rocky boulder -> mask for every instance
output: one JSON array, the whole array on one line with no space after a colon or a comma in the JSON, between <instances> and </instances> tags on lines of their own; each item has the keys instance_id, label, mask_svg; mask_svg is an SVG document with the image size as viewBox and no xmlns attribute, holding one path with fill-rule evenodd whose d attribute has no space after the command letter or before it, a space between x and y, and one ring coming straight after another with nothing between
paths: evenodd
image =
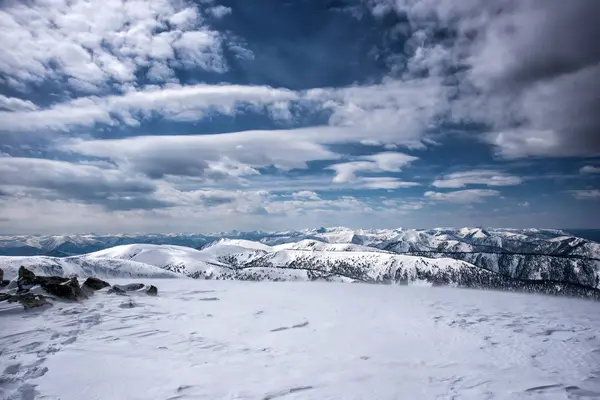
<instances>
[{"instance_id":1,"label":"rocky boulder","mask_svg":"<svg viewBox=\"0 0 600 400\"><path fill-rule=\"evenodd\" d=\"M74 277L72 278L61 278L68 280L61 282L56 280L57 277L36 277L37 281L41 288L50 294L63 299L74 301L76 301L88 298L88 296L85 292L79 285L78 279Z\"/></svg>"},{"instance_id":2,"label":"rocky boulder","mask_svg":"<svg viewBox=\"0 0 600 400\"><path fill-rule=\"evenodd\" d=\"M126 291L122 289L119 285L114 285L116 286L112 286L107 292L109 294L126 295Z\"/></svg>"},{"instance_id":3,"label":"rocky boulder","mask_svg":"<svg viewBox=\"0 0 600 400\"><path fill-rule=\"evenodd\" d=\"M45 291L50 294L59 298L67 300L76 301L87 298L88 296L80 286L77 277L71 277L70 278L55 276L37 276L31 271L22 266L21 266L18 273L18 278L17 282L18 286L18 293L26 292L33 286L38 285Z\"/></svg>"},{"instance_id":4,"label":"rocky boulder","mask_svg":"<svg viewBox=\"0 0 600 400\"><path fill-rule=\"evenodd\" d=\"M18 277L17 281L18 287L20 291L29 289L36 284L34 281L36 277L34 273L23 266L21 266L18 271Z\"/></svg>"},{"instance_id":5,"label":"rocky boulder","mask_svg":"<svg viewBox=\"0 0 600 400\"><path fill-rule=\"evenodd\" d=\"M13 303L17 302L24 306L25 311L30 309L47 305L52 305L48 301L46 297L42 295L31 293L12 294L4 293L0 293L0 302L5 301Z\"/></svg>"},{"instance_id":6,"label":"rocky boulder","mask_svg":"<svg viewBox=\"0 0 600 400\"><path fill-rule=\"evenodd\" d=\"M158 289L154 285L150 285L148 289L146 290L146 294L150 295L151 296L157 296L158 294Z\"/></svg>"},{"instance_id":7,"label":"rocky boulder","mask_svg":"<svg viewBox=\"0 0 600 400\"><path fill-rule=\"evenodd\" d=\"M90 293L110 286L110 284L100 279L92 277L90 277L86 279L86 280L82 285L82 289L85 291Z\"/></svg>"},{"instance_id":8,"label":"rocky boulder","mask_svg":"<svg viewBox=\"0 0 600 400\"><path fill-rule=\"evenodd\" d=\"M0 270L0 287L2 287L7 286L10 282L11 281L5 280L4 279L4 272L1 267Z\"/></svg>"},{"instance_id":9,"label":"rocky boulder","mask_svg":"<svg viewBox=\"0 0 600 400\"><path fill-rule=\"evenodd\" d=\"M109 294L126 295L130 292L140 293L144 293L151 296L158 296L158 288L152 285L148 286L140 283L131 283L133 284L121 285L113 285L108 291Z\"/></svg>"}]
</instances>

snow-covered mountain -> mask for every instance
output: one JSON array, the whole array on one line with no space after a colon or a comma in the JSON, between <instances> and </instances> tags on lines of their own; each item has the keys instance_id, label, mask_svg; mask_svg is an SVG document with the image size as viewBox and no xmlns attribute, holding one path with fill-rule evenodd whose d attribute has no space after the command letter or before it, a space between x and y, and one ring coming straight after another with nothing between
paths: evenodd
<instances>
[{"instance_id":1,"label":"snow-covered mountain","mask_svg":"<svg viewBox=\"0 0 600 400\"><path fill-rule=\"evenodd\" d=\"M470 286L465 277L492 275L492 273L465 262L448 258L433 259L424 257L394 254L364 246L349 244L330 244L321 242L307 241L272 247L254 241L221 239L199 250L180 246L139 244L135 245L123 245L85 255L69 258L89 261L112 259L142 263L195 278L212 279L269 280L342 280L372 282L412 282L422 280L432 283L452 284Z\"/></svg>"},{"instance_id":2,"label":"snow-covered mountain","mask_svg":"<svg viewBox=\"0 0 600 400\"><path fill-rule=\"evenodd\" d=\"M524 229L440 228L424 230L410 229L385 229L371 230L334 227L282 232L240 232L236 231L211 234L134 234L96 235L92 234L60 236L0 236L0 255L59 255L75 255L88 253L124 244L163 244L199 248L221 239L243 240L262 243L270 246L312 240L328 243L339 243L363 245L398 252L426 251L449 252L488 252L519 253L568 256L573 255L591 258L600 258L600 243L571 235L565 231L545 229Z\"/></svg>"},{"instance_id":3,"label":"snow-covered mountain","mask_svg":"<svg viewBox=\"0 0 600 400\"><path fill-rule=\"evenodd\" d=\"M99 257L92 259L88 259L84 256L79 256L62 258L42 256L33 256L29 257L19 256L0 256L0 267L4 272L4 279L11 280L17 277L19 267L24 266L33 272L37 275L54 276L67 276L76 275L82 277L87 277L91 276L105 279L114 278L177 278L182 276L173 272L148 264L130 260L122 260L113 258Z\"/></svg>"},{"instance_id":4,"label":"snow-covered mountain","mask_svg":"<svg viewBox=\"0 0 600 400\"><path fill-rule=\"evenodd\" d=\"M384 254L409 255L428 258L450 258L462 261L511 278L557 280L599 288L600 244L559 230L524 229L440 228L426 230L404 229L386 229L372 230L335 227L283 232L230 232L207 235L195 234L97 235L45 236L0 236L0 254L13 255L25 254L66 255L83 255L76 260L94 260L100 258L137 261L189 276L237 277L242 278L249 273L249 264L260 259L267 260L275 253L297 251L301 259L307 258L320 265L333 262L330 254L357 252ZM305 252L315 252L311 256Z\"/></svg>"}]
</instances>

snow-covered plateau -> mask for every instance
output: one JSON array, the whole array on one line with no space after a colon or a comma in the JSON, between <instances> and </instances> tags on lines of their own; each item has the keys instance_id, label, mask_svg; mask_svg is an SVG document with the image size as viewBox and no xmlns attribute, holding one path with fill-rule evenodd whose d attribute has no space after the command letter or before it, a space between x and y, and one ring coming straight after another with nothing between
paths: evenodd
<instances>
[{"instance_id":1,"label":"snow-covered plateau","mask_svg":"<svg viewBox=\"0 0 600 400\"><path fill-rule=\"evenodd\" d=\"M128 297L98 292L82 303L57 303L45 310L0 315L0 398L15 400L45 399L50 400L255 399L600 399L600 315L597 302L559 297L441 287L293 282L251 282L179 279L143 280L160 288L158 297L132 294Z\"/></svg>"}]
</instances>

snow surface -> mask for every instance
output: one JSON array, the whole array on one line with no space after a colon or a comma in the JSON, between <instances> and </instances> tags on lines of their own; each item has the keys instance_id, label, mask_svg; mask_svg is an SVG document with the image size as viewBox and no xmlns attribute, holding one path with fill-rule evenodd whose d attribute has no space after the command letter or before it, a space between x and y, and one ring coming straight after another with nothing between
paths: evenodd
<instances>
[{"instance_id":1,"label":"snow surface","mask_svg":"<svg viewBox=\"0 0 600 400\"><path fill-rule=\"evenodd\" d=\"M132 260L157 267L164 268L168 266L173 270L190 274L200 271L208 271L219 270L225 266L216 259L213 255L205 253L189 247L169 245L141 244L131 244L118 246L81 256L91 260L98 258L108 258Z\"/></svg>"},{"instance_id":2,"label":"snow surface","mask_svg":"<svg viewBox=\"0 0 600 400\"><path fill-rule=\"evenodd\" d=\"M323 242L315 240L306 239L298 242L281 244L271 247L271 251L288 250L322 251L332 251L336 252L341 251L376 252L384 252L386 251L375 248L362 245L358 245L350 243L333 243Z\"/></svg>"},{"instance_id":3,"label":"snow surface","mask_svg":"<svg viewBox=\"0 0 600 400\"><path fill-rule=\"evenodd\" d=\"M45 311L0 315L0 399L98 400L197 399L495 399L535 399L600 398L600 316L596 302L513 293L442 288L323 283L289 283L179 280L153 280L159 291L158 298L138 295L129 298L98 293L82 304L58 303Z\"/></svg>"}]
</instances>

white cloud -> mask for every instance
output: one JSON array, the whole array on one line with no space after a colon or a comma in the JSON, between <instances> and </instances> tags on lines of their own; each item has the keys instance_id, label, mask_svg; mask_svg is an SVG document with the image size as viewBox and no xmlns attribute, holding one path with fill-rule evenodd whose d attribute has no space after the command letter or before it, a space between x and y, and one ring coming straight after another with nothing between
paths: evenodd
<instances>
[{"instance_id":1,"label":"white cloud","mask_svg":"<svg viewBox=\"0 0 600 400\"><path fill-rule=\"evenodd\" d=\"M433 77L413 80L399 80L389 79L377 85L348 87L335 89L315 89L307 91L304 97L305 101L320 103L322 108L331 112L329 124L347 129L346 138L356 142L367 140L372 144L375 140L383 145L394 144L417 148L423 148L422 140L435 118L449 110L448 88L442 85L442 79Z\"/></svg>"},{"instance_id":2,"label":"white cloud","mask_svg":"<svg viewBox=\"0 0 600 400\"><path fill-rule=\"evenodd\" d=\"M452 173L444 176L443 178L435 180L432 185L439 188L461 188L470 185L503 186L512 186L521 184L522 180L520 177L493 170L473 170L469 171L465 171Z\"/></svg>"},{"instance_id":3,"label":"white cloud","mask_svg":"<svg viewBox=\"0 0 600 400\"><path fill-rule=\"evenodd\" d=\"M585 174L593 174L600 173L600 167L593 166L587 165L589 166L585 166L580 169L580 173Z\"/></svg>"},{"instance_id":4,"label":"white cloud","mask_svg":"<svg viewBox=\"0 0 600 400\"><path fill-rule=\"evenodd\" d=\"M600 190L594 189L590 189L588 190L571 190L570 192L574 198L578 199L579 200L600 200Z\"/></svg>"},{"instance_id":5,"label":"white cloud","mask_svg":"<svg viewBox=\"0 0 600 400\"><path fill-rule=\"evenodd\" d=\"M264 86L213 85L196 85L182 86L175 83L163 88L147 88L143 90L133 90L121 95L102 97L83 97L45 109L26 111L0 112L0 121L3 129L14 132L47 129L66 130L78 126L91 126L97 123L113 125L118 124L120 119L129 124L137 124L138 120L155 113L166 118L181 120L198 120L206 113L214 112L232 115L238 107L261 107L278 102L297 98L297 94L292 91L284 89L275 89Z\"/></svg>"},{"instance_id":6,"label":"white cloud","mask_svg":"<svg viewBox=\"0 0 600 400\"><path fill-rule=\"evenodd\" d=\"M465 204L482 202L487 197L499 196L500 192L496 190L484 189L467 189L469 190L464 190L448 192L439 192L429 191L425 193L425 197L435 200L440 201L454 203L461 203Z\"/></svg>"},{"instance_id":7,"label":"white cloud","mask_svg":"<svg viewBox=\"0 0 600 400\"><path fill-rule=\"evenodd\" d=\"M483 138L493 145L498 156L507 158L540 157L591 156L600 155L600 143L597 138L600 120L597 110L600 105L600 51L595 38L600 34L600 3L586 0L560 1L466 0L458 2L454 0L368 0L374 15L380 17L390 12L397 12L409 20L394 27L410 26L412 35L404 46L406 57L391 56L390 62L394 63L394 57L400 61L395 64L397 73L417 80L425 74L429 76L447 76L448 70L459 66L464 72L451 76L456 85L449 115L450 119L459 123L467 121L487 124L493 132ZM448 29L457 35L453 38L447 38L442 45L434 35L441 29ZM561 32L560 40L555 40L557 30ZM404 71L405 60L409 71Z\"/></svg>"},{"instance_id":8,"label":"white cloud","mask_svg":"<svg viewBox=\"0 0 600 400\"><path fill-rule=\"evenodd\" d=\"M406 188L418 186L421 184L414 182L410 182L399 180L401 179L386 177L362 177L358 178L356 182L357 188L374 189L387 189L392 190L402 188Z\"/></svg>"},{"instance_id":9,"label":"white cloud","mask_svg":"<svg viewBox=\"0 0 600 400\"><path fill-rule=\"evenodd\" d=\"M32 158L2 157L0 161L0 188L12 194L37 198L64 199L104 205L108 208L128 208L132 207L147 208L157 208L167 205L164 201L157 199L152 196L156 189L156 185L146 178L127 174L115 169L105 169L90 165L78 165L66 162Z\"/></svg>"},{"instance_id":10,"label":"white cloud","mask_svg":"<svg viewBox=\"0 0 600 400\"><path fill-rule=\"evenodd\" d=\"M3 50L0 54L0 75L6 78L6 82L18 89L30 83L40 83L47 79L71 78L77 90L84 91L88 88L96 87L112 81L121 84L134 81L136 72L150 64L153 59L168 60L178 59L182 67L203 69L219 72L225 71L227 67L222 54L222 36L204 23L201 7L185 1L167 0L143 1L53 0L29 2L8 2L0 12L0 30L3 40ZM226 11L219 7L211 7L208 11L211 15L222 14Z\"/></svg>"},{"instance_id":11,"label":"white cloud","mask_svg":"<svg viewBox=\"0 0 600 400\"><path fill-rule=\"evenodd\" d=\"M357 161L335 164L327 168L334 170L336 174L333 181L338 183L353 182L356 178L356 174L362 172L400 172L402 167L417 159L416 157L396 152L386 152L358 158L363 161Z\"/></svg>"},{"instance_id":12,"label":"white cloud","mask_svg":"<svg viewBox=\"0 0 600 400\"><path fill-rule=\"evenodd\" d=\"M37 106L30 101L23 100L18 98L10 97L5 96L0 94L0 110L17 111L27 111L36 110Z\"/></svg>"},{"instance_id":13,"label":"white cloud","mask_svg":"<svg viewBox=\"0 0 600 400\"><path fill-rule=\"evenodd\" d=\"M216 18L222 18L227 15L232 13L232 8L220 5L218 6L212 7L207 10L207 12Z\"/></svg>"},{"instance_id":14,"label":"white cloud","mask_svg":"<svg viewBox=\"0 0 600 400\"><path fill-rule=\"evenodd\" d=\"M309 130L296 132L271 130L272 131L251 131L209 135L159 136L138 137L116 140L76 140L63 143L60 149L83 155L112 159L122 169L140 172L152 177L161 177L165 175L194 176L203 177L216 165L222 165L226 159L230 166L216 169L222 172L231 170L231 164L236 165L235 169L242 172L235 174L256 174L255 168L271 166L281 169L306 168L308 161L337 159L341 156L330 151L313 139L316 135Z\"/></svg>"},{"instance_id":15,"label":"white cloud","mask_svg":"<svg viewBox=\"0 0 600 400\"><path fill-rule=\"evenodd\" d=\"M304 190L304 191L295 192L290 195L294 198L299 199L320 200L319 196L315 192L311 191Z\"/></svg>"}]
</instances>

